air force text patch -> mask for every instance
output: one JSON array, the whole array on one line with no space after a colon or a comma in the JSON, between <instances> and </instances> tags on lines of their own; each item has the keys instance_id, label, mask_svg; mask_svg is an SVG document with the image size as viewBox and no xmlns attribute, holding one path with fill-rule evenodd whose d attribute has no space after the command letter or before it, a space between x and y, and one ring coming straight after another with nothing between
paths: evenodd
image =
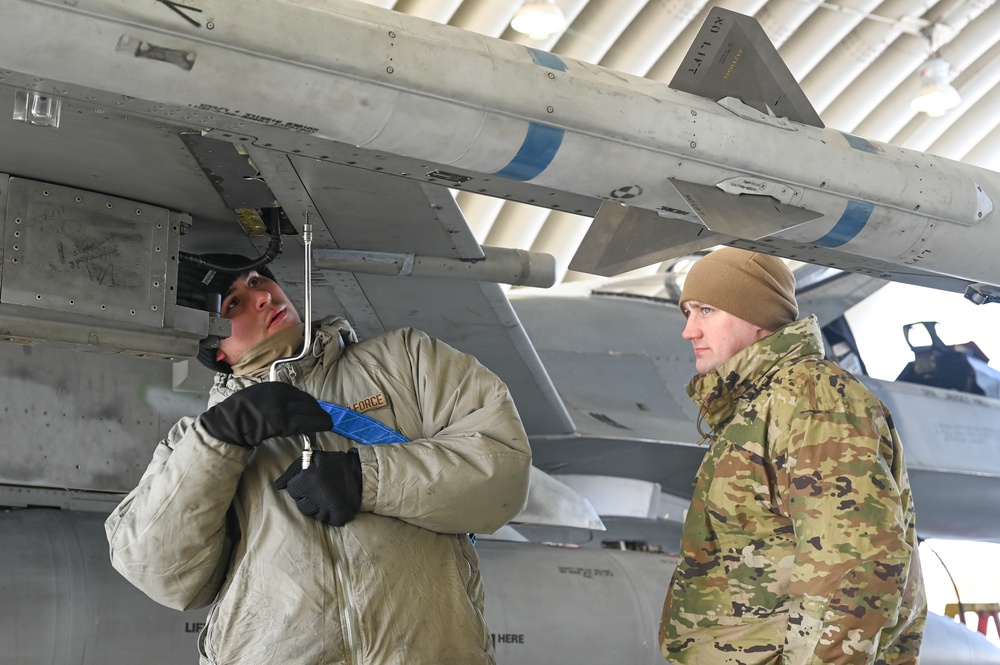
<instances>
[{"instance_id":1,"label":"air force text patch","mask_svg":"<svg viewBox=\"0 0 1000 665\"><path fill-rule=\"evenodd\" d=\"M376 394L358 401L350 405L351 410L360 413L373 409L382 407L388 405L384 393L380 392Z\"/></svg>"}]
</instances>

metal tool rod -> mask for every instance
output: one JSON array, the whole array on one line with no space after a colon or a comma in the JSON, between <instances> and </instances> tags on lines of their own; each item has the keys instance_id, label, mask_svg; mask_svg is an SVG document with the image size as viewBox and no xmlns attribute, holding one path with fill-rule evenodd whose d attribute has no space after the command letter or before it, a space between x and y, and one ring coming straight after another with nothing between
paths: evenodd
<instances>
[{"instance_id":1,"label":"metal tool rod","mask_svg":"<svg viewBox=\"0 0 1000 665\"><path fill-rule=\"evenodd\" d=\"M269 373L269 380L273 381L277 380L276 371L279 364L297 361L305 357L311 347L312 305L312 287L311 282L312 260L311 250L312 238L312 224L308 222L308 214L307 214L302 233L305 254L304 261L304 337L301 351L295 356L276 360L272 363ZM302 469L308 469L311 463L312 453L311 443L307 435L303 434Z\"/></svg>"}]
</instances>

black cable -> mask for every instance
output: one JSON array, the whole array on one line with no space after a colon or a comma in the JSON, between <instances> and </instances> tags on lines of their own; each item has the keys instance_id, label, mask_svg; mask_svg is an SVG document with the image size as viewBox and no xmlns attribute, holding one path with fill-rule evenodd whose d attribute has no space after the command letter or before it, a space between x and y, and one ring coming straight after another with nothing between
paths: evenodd
<instances>
[{"instance_id":1,"label":"black cable","mask_svg":"<svg viewBox=\"0 0 1000 665\"><path fill-rule=\"evenodd\" d=\"M263 255L242 266L226 265L221 265L204 259L198 255L185 252L179 252L179 258L196 266L225 273L243 273L267 265L279 256L282 250L282 241L280 233L280 208L267 208L268 213L271 217L272 227L271 239Z\"/></svg>"}]
</instances>

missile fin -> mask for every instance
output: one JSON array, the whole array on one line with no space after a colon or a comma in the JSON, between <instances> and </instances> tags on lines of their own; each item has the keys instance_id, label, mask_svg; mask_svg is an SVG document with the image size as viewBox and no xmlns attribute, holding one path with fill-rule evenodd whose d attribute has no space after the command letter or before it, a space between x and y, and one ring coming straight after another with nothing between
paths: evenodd
<instances>
[{"instance_id":1,"label":"missile fin","mask_svg":"<svg viewBox=\"0 0 1000 665\"><path fill-rule=\"evenodd\" d=\"M824 124L757 20L716 6L711 10L669 86L676 90L700 96L717 102L727 97L734 97L765 114L787 118L792 121L821 128Z\"/></svg>"},{"instance_id":2,"label":"missile fin","mask_svg":"<svg viewBox=\"0 0 1000 665\"><path fill-rule=\"evenodd\" d=\"M749 194L733 195L714 187L673 179L669 179L671 183L683 197L707 229L715 233L751 240L756 240L819 218L822 214L808 209L784 204L770 196Z\"/></svg>"},{"instance_id":3,"label":"missile fin","mask_svg":"<svg viewBox=\"0 0 1000 665\"><path fill-rule=\"evenodd\" d=\"M527 501L520 513L511 521L517 524L571 527L605 531L606 527L591 502L578 491L537 468L532 466L530 470L530 477Z\"/></svg>"},{"instance_id":4,"label":"missile fin","mask_svg":"<svg viewBox=\"0 0 1000 665\"><path fill-rule=\"evenodd\" d=\"M612 201L605 201L601 206L568 269L609 277L728 242L731 238L708 230L700 224L662 217L653 211L628 206Z\"/></svg>"}]
</instances>

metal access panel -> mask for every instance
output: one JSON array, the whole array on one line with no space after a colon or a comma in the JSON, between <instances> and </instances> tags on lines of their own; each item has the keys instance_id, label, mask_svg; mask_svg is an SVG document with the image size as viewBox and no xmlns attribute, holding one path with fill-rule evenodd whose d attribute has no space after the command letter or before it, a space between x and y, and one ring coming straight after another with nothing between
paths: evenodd
<instances>
[{"instance_id":1,"label":"metal access panel","mask_svg":"<svg viewBox=\"0 0 1000 665\"><path fill-rule=\"evenodd\" d=\"M168 305L175 301L169 289L175 282L181 223L185 216L167 209L93 192L0 174L0 186L6 188L6 214L0 221L3 238L3 267L0 279L0 303L91 317L99 321L131 324L156 329L163 328Z\"/></svg>"}]
</instances>

